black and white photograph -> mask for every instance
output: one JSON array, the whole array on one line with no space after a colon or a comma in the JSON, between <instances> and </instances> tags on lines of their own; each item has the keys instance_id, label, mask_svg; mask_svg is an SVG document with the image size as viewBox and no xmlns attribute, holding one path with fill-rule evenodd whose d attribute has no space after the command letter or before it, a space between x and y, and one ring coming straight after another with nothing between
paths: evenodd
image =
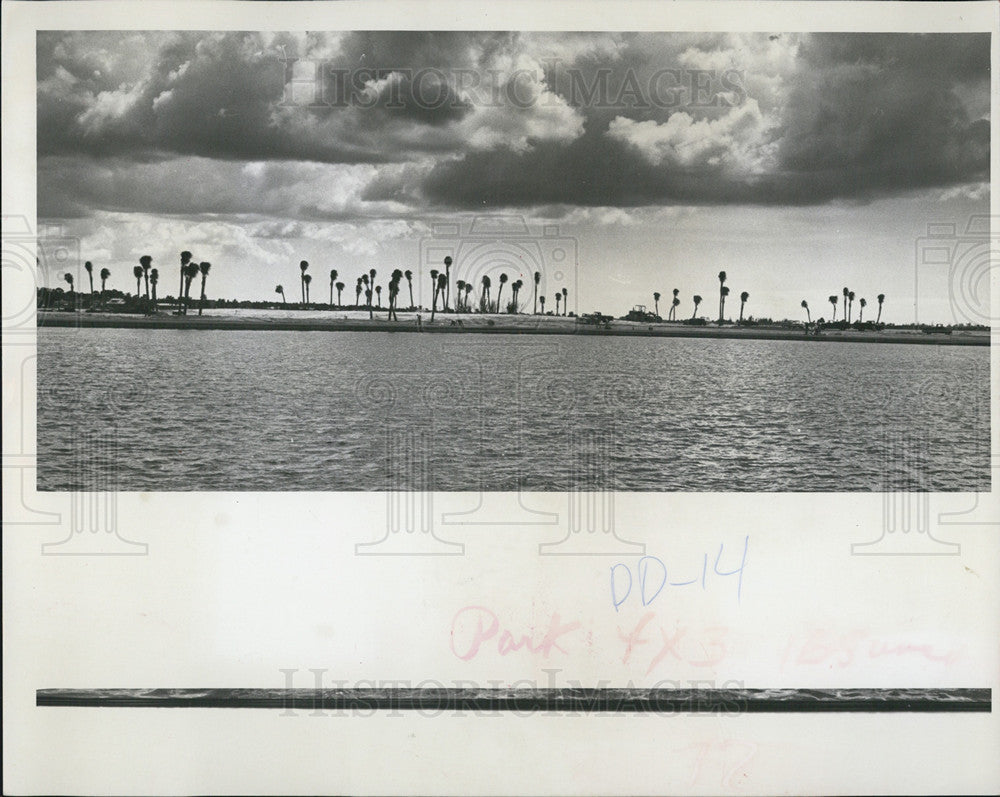
<instances>
[{"instance_id":1,"label":"black and white photograph","mask_svg":"<svg viewBox=\"0 0 1000 797\"><path fill-rule=\"evenodd\" d=\"M39 265L48 282L37 289L39 489L150 491L566 491L989 491L989 271L990 267L990 35L983 33L644 33L392 31L50 31L37 37L38 220L52 234Z\"/></svg>"},{"instance_id":2,"label":"black and white photograph","mask_svg":"<svg viewBox=\"0 0 1000 797\"><path fill-rule=\"evenodd\" d=\"M1000 223L994 188L999 8L994 2L604 2L164 0L136 3L5 0L3 11L3 581L5 794L990 794L999 791L1000 498L996 488L996 356Z\"/></svg>"}]
</instances>

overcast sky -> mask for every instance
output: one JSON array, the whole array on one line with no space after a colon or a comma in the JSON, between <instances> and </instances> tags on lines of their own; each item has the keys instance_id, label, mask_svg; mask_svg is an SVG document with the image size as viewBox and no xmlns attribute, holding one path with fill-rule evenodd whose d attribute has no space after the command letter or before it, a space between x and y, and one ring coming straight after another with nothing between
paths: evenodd
<instances>
[{"instance_id":1,"label":"overcast sky","mask_svg":"<svg viewBox=\"0 0 1000 797\"><path fill-rule=\"evenodd\" d=\"M383 284L392 268L425 270L447 246L456 248L458 276L506 269L512 280L543 271L543 294L569 287L575 309L618 314L678 287L683 315L690 315L692 294L706 296L703 313L712 315L720 268L726 270L734 297L749 291L748 314L798 318L802 298L829 318L828 296L848 286L874 306L876 293L887 294L887 319L931 321L952 321L946 269L917 266L927 225L953 221L961 234L972 216L989 213L989 37L984 34L792 34L312 33L78 32L38 34L38 219L81 239L82 256L113 272L111 285L128 290L139 255L150 254L163 274L175 274L181 248L213 263L209 295L269 299L280 281L296 296L299 259L311 261L314 301L326 298L329 269L337 268L351 298L356 277L374 266ZM989 291L978 277L974 239L962 290ZM486 235L476 217L505 217L502 233ZM530 245L510 232L519 218L539 241Z\"/></svg>"}]
</instances>

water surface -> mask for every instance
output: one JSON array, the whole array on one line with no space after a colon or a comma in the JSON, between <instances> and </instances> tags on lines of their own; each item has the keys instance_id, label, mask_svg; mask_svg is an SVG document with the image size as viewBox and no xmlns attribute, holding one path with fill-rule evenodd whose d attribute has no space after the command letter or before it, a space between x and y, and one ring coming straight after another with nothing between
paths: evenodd
<instances>
[{"instance_id":1,"label":"water surface","mask_svg":"<svg viewBox=\"0 0 1000 797\"><path fill-rule=\"evenodd\" d=\"M989 490L989 348L762 341L552 336L419 335L414 333L63 329L42 329L38 336L38 489L205 490L511 490L776 491Z\"/></svg>"}]
</instances>

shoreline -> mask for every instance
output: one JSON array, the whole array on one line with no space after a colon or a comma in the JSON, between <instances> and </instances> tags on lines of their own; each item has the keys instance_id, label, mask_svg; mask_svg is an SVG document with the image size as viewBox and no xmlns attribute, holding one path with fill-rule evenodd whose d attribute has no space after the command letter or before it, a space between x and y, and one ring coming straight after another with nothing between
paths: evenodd
<instances>
[{"instance_id":1,"label":"shoreline","mask_svg":"<svg viewBox=\"0 0 1000 797\"><path fill-rule=\"evenodd\" d=\"M432 324L426 317L418 329L414 313L400 313L400 321L389 321L385 318L257 317L206 315L176 316L164 314L153 316L60 311L37 311L37 328L114 328L133 329L346 332L524 334L765 340L793 340L820 343L867 343L966 346L990 346L990 332L954 332L950 334L931 334L907 330L874 332L828 330L817 336L806 336L803 331L775 328L724 326L688 326L674 322L646 323L614 320L607 328L590 325L571 317L523 316L438 315Z\"/></svg>"}]
</instances>

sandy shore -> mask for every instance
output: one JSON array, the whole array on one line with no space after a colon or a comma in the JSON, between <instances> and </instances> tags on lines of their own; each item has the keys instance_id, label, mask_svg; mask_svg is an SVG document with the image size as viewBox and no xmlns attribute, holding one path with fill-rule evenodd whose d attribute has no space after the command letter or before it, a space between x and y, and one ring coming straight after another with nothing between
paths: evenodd
<instances>
[{"instance_id":1,"label":"sandy shore","mask_svg":"<svg viewBox=\"0 0 1000 797\"><path fill-rule=\"evenodd\" d=\"M928 334L912 330L886 330L879 332L826 330L819 336L806 337L803 331L777 328L723 326L687 326L680 323L646 323L613 320L608 327L598 327L574 318L549 316L467 315L437 315L431 324L428 313L422 313L419 329L415 313L399 313L399 321L387 321L384 310L371 320L366 313L354 311L252 311L212 310L202 315L177 316L166 314L144 316L110 313L39 311L37 327L182 329L203 330L366 331L417 333L550 334L774 340L807 340L811 342L855 342L941 345L990 346L990 332L955 331L951 334Z\"/></svg>"}]
</instances>

